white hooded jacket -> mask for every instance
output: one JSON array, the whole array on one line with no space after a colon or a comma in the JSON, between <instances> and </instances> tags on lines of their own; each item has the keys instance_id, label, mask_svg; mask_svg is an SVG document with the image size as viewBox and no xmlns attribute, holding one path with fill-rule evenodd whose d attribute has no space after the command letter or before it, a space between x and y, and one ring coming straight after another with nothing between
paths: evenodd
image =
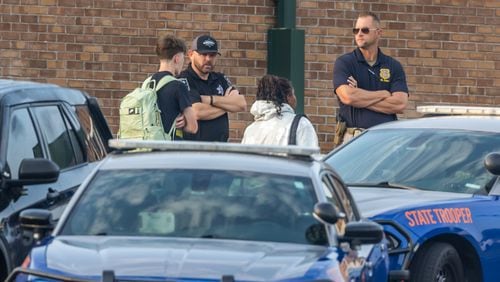
<instances>
[{"instance_id":1,"label":"white hooded jacket","mask_svg":"<svg viewBox=\"0 0 500 282\"><path fill-rule=\"evenodd\" d=\"M254 122L248 126L245 130L242 142L244 144L257 144L280 145L288 145L288 141L291 125L295 116L295 112L291 106L287 104L282 104L281 111L281 116L277 115L276 107L273 102L261 100L256 100L252 106L250 111L254 118ZM306 118L301 118L297 129L296 138L296 145L300 146L319 147L317 136L314 128L310 121Z\"/></svg>"}]
</instances>

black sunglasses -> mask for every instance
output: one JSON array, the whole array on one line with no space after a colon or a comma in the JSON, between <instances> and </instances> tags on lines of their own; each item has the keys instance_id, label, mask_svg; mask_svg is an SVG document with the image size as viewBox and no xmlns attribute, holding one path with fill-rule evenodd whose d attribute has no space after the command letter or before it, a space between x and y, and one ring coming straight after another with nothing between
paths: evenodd
<instances>
[{"instance_id":1,"label":"black sunglasses","mask_svg":"<svg viewBox=\"0 0 500 282\"><path fill-rule=\"evenodd\" d=\"M373 28L371 29L366 27L364 28L353 28L353 34L358 34L360 30L364 34L369 34L370 30L376 30L379 28Z\"/></svg>"}]
</instances>

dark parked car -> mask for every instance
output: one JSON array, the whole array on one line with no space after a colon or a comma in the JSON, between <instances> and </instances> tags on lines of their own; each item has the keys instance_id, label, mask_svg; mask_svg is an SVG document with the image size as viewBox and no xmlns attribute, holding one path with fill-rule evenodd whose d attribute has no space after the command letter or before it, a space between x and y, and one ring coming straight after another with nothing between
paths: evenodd
<instances>
[{"instance_id":1,"label":"dark parked car","mask_svg":"<svg viewBox=\"0 0 500 282\"><path fill-rule=\"evenodd\" d=\"M50 213L35 209L24 211L21 217L24 226L35 231L36 238L44 238L33 249L23 265L25 272L41 274L45 282L50 278L62 281L188 281L196 282L223 281L295 281L387 281L388 256L381 226L369 221L360 221L358 211L348 191L331 167L310 156L319 149L247 145L223 143L111 140L118 152L108 155L76 192L53 232L43 232L43 228L50 228ZM141 150L133 152L127 150L136 148ZM149 153L143 149L155 149Z\"/></svg>"},{"instance_id":2,"label":"dark parked car","mask_svg":"<svg viewBox=\"0 0 500 282\"><path fill-rule=\"evenodd\" d=\"M108 150L107 143L112 135L95 99L80 91L49 84L10 80L0 80L0 221L0 280L3 281L11 270L22 263L32 245L32 240L25 236L19 226L19 213L26 208L42 208L50 210L55 219L59 217L63 208L75 190L91 171L97 162L107 155ZM41 175L46 167L59 167L60 171L57 182L49 183L57 179L57 175Z\"/></svg>"},{"instance_id":3,"label":"dark parked car","mask_svg":"<svg viewBox=\"0 0 500 282\"><path fill-rule=\"evenodd\" d=\"M418 109L434 116L382 124L368 129L350 142L335 150L326 157L326 162L334 166L349 187L363 215L382 224L389 242L390 268L394 270L410 270L411 281L417 282L466 281L500 281L500 243L500 108L441 106L426 106Z\"/></svg>"}]
</instances>

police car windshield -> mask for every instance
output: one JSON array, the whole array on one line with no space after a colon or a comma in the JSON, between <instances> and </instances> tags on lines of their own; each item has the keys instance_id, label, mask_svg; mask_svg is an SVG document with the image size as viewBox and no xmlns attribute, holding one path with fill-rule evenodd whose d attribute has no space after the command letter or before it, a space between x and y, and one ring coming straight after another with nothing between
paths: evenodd
<instances>
[{"instance_id":1,"label":"police car windshield","mask_svg":"<svg viewBox=\"0 0 500 282\"><path fill-rule=\"evenodd\" d=\"M311 226L322 225L313 218L312 210L317 200L311 178L263 173L235 171L169 169L133 169L129 170L107 170L98 172L72 210L61 231L61 235L142 236L197 238L230 239L311 244L324 244L328 243L310 240L307 232L311 232Z\"/></svg>"},{"instance_id":2,"label":"police car windshield","mask_svg":"<svg viewBox=\"0 0 500 282\"><path fill-rule=\"evenodd\" d=\"M369 131L335 152L327 158L326 162L333 166L346 183L359 186L390 187L412 187L427 190L473 194L485 189L492 176L484 167L483 163L486 155L492 152L500 151L500 135L496 133L438 129L394 129L389 129Z\"/></svg>"}]
</instances>

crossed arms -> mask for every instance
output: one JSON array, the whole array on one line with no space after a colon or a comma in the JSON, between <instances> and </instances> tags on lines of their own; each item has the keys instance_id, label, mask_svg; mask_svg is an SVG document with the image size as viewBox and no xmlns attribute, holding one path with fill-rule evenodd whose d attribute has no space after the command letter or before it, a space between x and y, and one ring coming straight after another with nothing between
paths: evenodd
<instances>
[{"instance_id":1,"label":"crossed arms","mask_svg":"<svg viewBox=\"0 0 500 282\"><path fill-rule=\"evenodd\" d=\"M230 86L226 91L225 96L221 96L213 95L215 96L200 95L201 99L201 102L193 103L192 106L196 113L199 120L209 120L214 119L228 112L238 112L246 110L246 101L244 96L239 94L238 90ZM212 101L212 105L210 104Z\"/></svg>"},{"instance_id":2,"label":"crossed arms","mask_svg":"<svg viewBox=\"0 0 500 282\"><path fill-rule=\"evenodd\" d=\"M366 108L376 112L388 114L394 114L403 113L403 111L406 107L408 102L408 93L399 91L392 93L386 90L369 91L357 87L357 82L352 77L348 77L348 84L341 85L336 90L337 95L343 104L349 105L358 108Z\"/></svg>"}]
</instances>

